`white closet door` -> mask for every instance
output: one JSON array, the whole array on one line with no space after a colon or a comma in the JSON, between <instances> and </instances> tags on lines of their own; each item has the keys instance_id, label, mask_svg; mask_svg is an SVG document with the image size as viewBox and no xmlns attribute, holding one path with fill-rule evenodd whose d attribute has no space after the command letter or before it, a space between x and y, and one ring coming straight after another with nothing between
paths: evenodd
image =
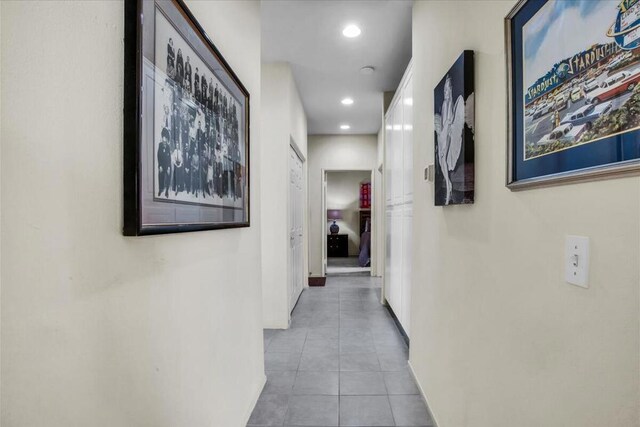
<instances>
[{"instance_id":1,"label":"white closet door","mask_svg":"<svg viewBox=\"0 0 640 427\"><path fill-rule=\"evenodd\" d=\"M385 123L385 199L386 203L385 270L385 297L407 334L410 329L412 255L413 201L413 85L410 65L387 112Z\"/></svg>"},{"instance_id":2,"label":"white closet door","mask_svg":"<svg viewBox=\"0 0 640 427\"><path fill-rule=\"evenodd\" d=\"M289 296L289 311L293 310L299 296L302 291L303 285L303 247L302 243L303 229L303 168L302 161L292 147L290 149L289 172L289 211L288 215L289 235L289 278L288 282Z\"/></svg>"},{"instance_id":3,"label":"white closet door","mask_svg":"<svg viewBox=\"0 0 640 427\"><path fill-rule=\"evenodd\" d=\"M413 208L412 204L407 204L403 207L402 216L402 243L403 247L402 270L402 311L399 318L401 324L408 336L410 329L411 291L412 263L412 238Z\"/></svg>"},{"instance_id":4,"label":"white closet door","mask_svg":"<svg viewBox=\"0 0 640 427\"><path fill-rule=\"evenodd\" d=\"M392 203L395 205L401 204L403 197L403 113L402 105L396 104L394 108L393 121L393 147L392 182L393 189L392 198Z\"/></svg>"},{"instance_id":5,"label":"white closet door","mask_svg":"<svg viewBox=\"0 0 640 427\"><path fill-rule=\"evenodd\" d=\"M297 284L295 289L296 295L296 300L303 290L304 284L304 249L303 240L304 210L305 202L304 195L304 185L303 164L302 160L298 157L296 162L297 166L297 190L296 229L297 233L296 238L296 249L297 279Z\"/></svg>"},{"instance_id":6,"label":"white closet door","mask_svg":"<svg viewBox=\"0 0 640 427\"><path fill-rule=\"evenodd\" d=\"M390 298L389 302L397 317L401 318L402 308L402 273L403 267L402 262L403 252L402 237L403 239L402 228L402 211L400 207L395 206L392 208L391 229L391 251L392 255L391 262L391 277Z\"/></svg>"},{"instance_id":7,"label":"white closet door","mask_svg":"<svg viewBox=\"0 0 640 427\"><path fill-rule=\"evenodd\" d=\"M391 264L392 254L391 242L392 220L392 211L389 207L385 211L385 258L384 281L384 296L387 301L391 300L390 299L391 283L391 276L392 268Z\"/></svg>"},{"instance_id":8,"label":"white closet door","mask_svg":"<svg viewBox=\"0 0 640 427\"><path fill-rule=\"evenodd\" d=\"M390 107L385 120L384 181L385 219L385 258L384 281L384 296L387 301L390 301L392 284L391 276L392 268L391 264L392 254L391 240L392 232L392 214L391 209L393 196L393 162L394 148L393 113L393 109Z\"/></svg>"},{"instance_id":9,"label":"white closet door","mask_svg":"<svg viewBox=\"0 0 640 427\"><path fill-rule=\"evenodd\" d=\"M393 195L393 159L394 149L393 110L390 109L385 122L385 156L384 163L385 197L386 206L392 205Z\"/></svg>"},{"instance_id":10,"label":"white closet door","mask_svg":"<svg viewBox=\"0 0 640 427\"><path fill-rule=\"evenodd\" d=\"M410 75L404 88L402 99L403 117L403 129L402 131L403 137L403 199L404 203L413 203L413 91L412 78Z\"/></svg>"}]
</instances>

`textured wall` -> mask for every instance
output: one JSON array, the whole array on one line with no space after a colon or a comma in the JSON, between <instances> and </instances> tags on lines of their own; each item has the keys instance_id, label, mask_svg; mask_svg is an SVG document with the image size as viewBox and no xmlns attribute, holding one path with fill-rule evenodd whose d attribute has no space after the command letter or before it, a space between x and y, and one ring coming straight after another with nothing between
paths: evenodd
<instances>
[{"instance_id":1,"label":"textured wall","mask_svg":"<svg viewBox=\"0 0 640 427\"><path fill-rule=\"evenodd\" d=\"M64 2L32 1L27 2L2 2L2 251L2 424L8 426L243 426L264 381L261 322L260 245L260 35L259 4L255 2L189 2L193 12L251 93L251 228L133 238L122 237L122 171L123 1Z\"/></svg>"},{"instance_id":2,"label":"textured wall","mask_svg":"<svg viewBox=\"0 0 640 427\"><path fill-rule=\"evenodd\" d=\"M415 109L414 180L414 270L412 300L411 362L441 427L538 427L639 426L639 387L640 179L635 177L513 193L505 187L506 84L503 19L515 1L475 2L428 1L415 3L413 15L414 105ZM433 161L433 89L464 48L475 50L476 126L476 204L467 206L433 207L433 185L424 181L418 172ZM584 289L564 283L564 241L567 234L587 235L591 238L590 289Z\"/></svg>"},{"instance_id":3,"label":"textured wall","mask_svg":"<svg viewBox=\"0 0 640 427\"><path fill-rule=\"evenodd\" d=\"M288 216L289 165L291 140L293 140L305 158L307 154L307 139L306 116L298 93L290 66L286 63L262 63L262 109L261 132L263 143L261 147L264 166L262 171L261 182L264 202L261 212L262 223L266 225L262 230L262 258L263 324L264 328L287 328L289 323L289 297L288 293L289 269L288 259L290 247ZM306 165L303 165L304 186L306 189ZM304 203L305 230L307 214L306 209L308 204ZM304 256L306 268L307 254L305 250ZM306 282L307 273L303 273L303 278Z\"/></svg>"}]
</instances>

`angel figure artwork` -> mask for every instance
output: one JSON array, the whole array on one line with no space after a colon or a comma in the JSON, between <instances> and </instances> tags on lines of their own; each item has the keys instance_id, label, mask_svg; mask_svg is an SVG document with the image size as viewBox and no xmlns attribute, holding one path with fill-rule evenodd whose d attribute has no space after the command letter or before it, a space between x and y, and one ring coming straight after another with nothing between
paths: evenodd
<instances>
[{"instance_id":1,"label":"angel figure artwork","mask_svg":"<svg viewBox=\"0 0 640 427\"><path fill-rule=\"evenodd\" d=\"M474 202L474 112L473 51L465 50L450 69L434 90L435 112L434 120L435 132L435 206L441 206L456 204L470 204Z\"/></svg>"}]
</instances>

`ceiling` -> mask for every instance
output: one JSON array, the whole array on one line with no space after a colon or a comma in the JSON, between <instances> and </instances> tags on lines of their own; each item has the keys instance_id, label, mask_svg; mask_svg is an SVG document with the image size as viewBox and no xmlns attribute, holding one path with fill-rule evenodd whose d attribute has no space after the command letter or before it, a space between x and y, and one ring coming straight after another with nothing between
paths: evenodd
<instances>
[{"instance_id":1,"label":"ceiling","mask_svg":"<svg viewBox=\"0 0 640 427\"><path fill-rule=\"evenodd\" d=\"M380 127L383 92L395 90L411 57L411 16L412 0L349 1L319 0L309 1L261 1L262 25L262 61L267 62L289 62L307 115L309 134L376 134ZM361 36L354 38L345 38L341 32L345 26L352 23L361 28ZM369 65L375 67L373 75L363 75L359 69ZM341 105L341 100L346 97L353 97L354 103L350 106ZM340 124L348 124L352 127L348 130L340 130Z\"/></svg>"}]
</instances>

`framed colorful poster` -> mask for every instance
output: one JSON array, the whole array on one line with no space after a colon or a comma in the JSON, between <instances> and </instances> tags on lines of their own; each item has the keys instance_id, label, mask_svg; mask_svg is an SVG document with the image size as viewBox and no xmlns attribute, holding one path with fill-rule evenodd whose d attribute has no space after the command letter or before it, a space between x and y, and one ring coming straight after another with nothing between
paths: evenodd
<instances>
[{"instance_id":1,"label":"framed colorful poster","mask_svg":"<svg viewBox=\"0 0 640 427\"><path fill-rule=\"evenodd\" d=\"M640 170L640 0L611 1L607 0L523 0L518 3L505 19L508 87L508 129L507 186L514 190L538 186L637 174Z\"/></svg>"},{"instance_id":2,"label":"framed colorful poster","mask_svg":"<svg viewBox=\"0 0 640 427\"><path fill-rule=\"evenodd\" d=\"M124 153L124 235L137 235L166 233L249 226L249 94L229 65L181 0L125 0Z\"/></svg>"}]
</instances>

